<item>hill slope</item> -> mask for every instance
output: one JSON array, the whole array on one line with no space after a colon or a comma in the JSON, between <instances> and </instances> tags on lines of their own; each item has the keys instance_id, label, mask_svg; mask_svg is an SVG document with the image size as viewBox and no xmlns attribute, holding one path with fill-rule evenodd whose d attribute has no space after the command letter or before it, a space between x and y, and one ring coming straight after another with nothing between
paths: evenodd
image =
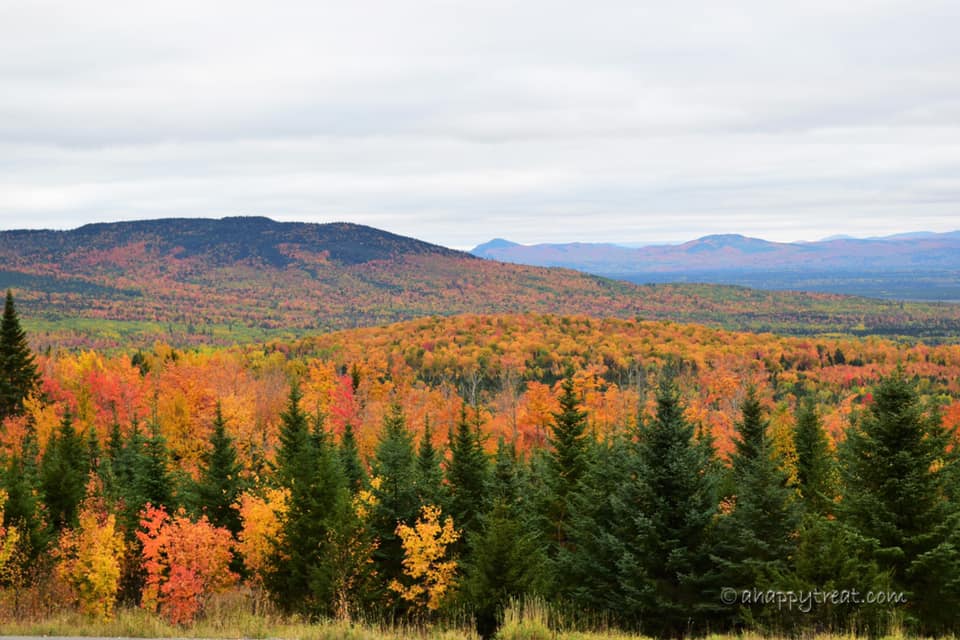
<instances>
[{"instance_id":1,"label":"hill slope","mask_svg":"<svg viewBox=\"0 0 960 640\"><path fill-rule=\"evenodd\" d=\"M0 233L0 287L14 287L39 346L144 344L157 338L179 344L241 341L351 327L376 325L430 315L531 312L564 313L706 322L733 328L801 333L827 332L888 333L942 337L960 334L960 309L951 306L905 305L831 295L761 292L743 288L696 285L639 286L571 271L500 263L367 227L344 223L326 224L280 223L264 218L226 218L221 220L179 219L88 225L72 231L10 231Z\"/></svg>"}]
</instances>

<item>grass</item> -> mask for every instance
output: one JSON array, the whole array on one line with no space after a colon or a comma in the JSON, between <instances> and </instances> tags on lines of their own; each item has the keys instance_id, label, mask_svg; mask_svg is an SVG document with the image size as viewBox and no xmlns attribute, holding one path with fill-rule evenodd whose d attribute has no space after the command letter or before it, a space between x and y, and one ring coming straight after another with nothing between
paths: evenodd
<instances>
[{"instance_id":1,"label":"grass","mask_svg":"<svg viewBox=\"0 0 960 640\"><path fill-rule=\"evenodd\" d=\"M63 611L28 620L3 620L0 611L0 635L35 636L75 636L109 638L195 638L218 639L258 638L312 640L480 640L470 624L448 625L437 624L431 625L376 623L333 620L310 622L269 612L253 613L247 604L232 598L212 602L204 618L191 626L176 626L138 608L120 608L111 621L96 621L75 612ZM643 636L609 628L586 630L567 629L558 619L558 612L541 601L534 600L510 606L505 613L503 624L497 635L497 640L648 640ZM789 640L859 640L855 634L820 633L806 632L795 636ZM710 635L704 640L787 640L751 632L738 635ZM881 640L903 640L910 636L895 630Z\"/></svg>"}]
</instances>

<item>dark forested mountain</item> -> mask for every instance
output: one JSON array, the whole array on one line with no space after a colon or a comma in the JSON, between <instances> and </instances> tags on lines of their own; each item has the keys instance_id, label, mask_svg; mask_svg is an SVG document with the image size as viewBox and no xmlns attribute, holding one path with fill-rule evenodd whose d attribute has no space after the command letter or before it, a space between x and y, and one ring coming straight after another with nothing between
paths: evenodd
<instances>
[{"instance_id":1,"label":"dark forested mountain","mask_svg":"<svg viewBox=\"0 0 960 640\"><path fill-rule=\"evenodd\" d=\"M896 333L931 336L953 335L960 326L960 310L953 307L896 304L830 295L762 292L744 288L695 285L641 286L569 270L501 263L361 225L282 223L263 218L175 219L88 225L71 231L0 231L0 288L14 288L38 344L104 345L161 339L176 343L241 341L322 330L383 324L422 316L473 313L539 312L701 321L737 328L803 333L826 331ZM491 249L510 247L499 241Z\"/></svg>"}]
</instances>

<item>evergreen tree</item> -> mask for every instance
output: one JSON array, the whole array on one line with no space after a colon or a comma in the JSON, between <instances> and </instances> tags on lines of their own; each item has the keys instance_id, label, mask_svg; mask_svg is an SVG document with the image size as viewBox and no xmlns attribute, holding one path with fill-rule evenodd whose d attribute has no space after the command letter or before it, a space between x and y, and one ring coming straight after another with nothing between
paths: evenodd
<instances>
[{"instance_id":1,"label":"evergreen tree","mask_svg":"<svg viewBox=\"0 0 960 640\"><path fill-rule=\"evenodd\" d=\"M233 440L226 431L226 426L220 403L216 407L216 411L210 443L212 448L201 456L200 479L196 490L200 511L205 514L213 525L227 528L235 537L241 529L239 513L234 507L243 489L241 474L242 468L238 460L236 448Z\"/></svg>"},{"instance_id":2,"label":"evergreen tree","mask_svg":"<svg viewBox=\"0 0 960 640\"><path fill-rule=\"evenodd\" d=\"M483 529L472 536L469 541L470 547L469 560L464 569L464 592L476 618L478 633L485 638L492 637L504 609L512 600L520 601L524 596L535 593L541 589L543 559L535 537L524 529L512 505L498 499L490 513L485 516Z\"/></svg>"},{"instance_id":3,"label":"evergreen tree","mask_svg":"<svg viewBox=\"0 0 960 640\"><path fill-rule=\"evenodd\" d=\"M359 449L353 429L352 423L347 422L344 427L340 443L339 452L341 463L348 485L354 493L366 485L366 474L360 458Z\"/></svg>"},{"instance_id":4,"label":"evergreen tree","mask_svg":"<svg viewBox=\"0 0 960 640\"><path fill-rule=\"evenodd\" d=\"M57 532L76 524L79 506L84 497L88 471L88 464L84 442L73 426L72 414L68 410L64 415L56 432L51 436L41 462L41 488L51 527Z\"/></svg>"},{"instance_id":5,"label":"evergreen tree","mask_svg":"<svg viewBox=\"0 0 960 640\"><path fill-rule=\"evenodd\" d=\"M812 401L808 400L801 405L796 418L795 445L797 456L797 478L799 490L807 509L824 514L831 512L835 492L833 478L833 468L829 442L821 420Z\"/></svg>"},{"instance_id":6,"label":"evergreen tree","mask_svg":"<svg viewBox=\"0 0 960 640\"><path fill-rule=\"evenodd\" d=\"M374 556L377 567L380 593L385 596L389 594L388 586L392 580L402 578L403 547L396 531L398 523L413 524L419 515L420 502L416 487L416 458L414 453L413 438L406 425L406 421L400 404L392 403L386 414L372 464L371 477L372 492L376 502L371 515L370 528L373 537L380 541Z\"/></svg>"},{"instance_id":7,"label":"evergreen tree","mask_svg":"<svg viewBox=\"0 0 960 640\"><path fill-rule=\"evenodd\" d=\"M551 446L547 482L549 493L546 506L547 538L550 542L549 557L555 557L559 549L566 544L566 528L569 520L570 498L579 487L579 483L586 471L588 463L588 440L585 435L587 425L585 412L580 409L580 400L575 392L572 367L568 367L561 387L562 391L559 401L560 411L554 414L549 441Z\"/></svg>"},{"instance_id":8,"label":"evergreen tree","mask_svg":"<svg viewBox=\"0 0 960 640\"><path fill-rule=\"evenodd\" d=\"M550 592L559 598L573 602L580 610L599 612L620 624L636 627L651 597L651 586L641 564L642 551L635 546L639 538L639 527L644 517L636 495L637 483L640 475L635 447L621 435L602 443L589 439L590 448L584 455L586 469L573 491L567 495L568 513L564 531L565 544L557 549L549 566ZM628 486L634 495L629 495Z\"/></svg>"},{"instance_id":9,"label":"evergreen tree","mask_svg":"<svg viewBox=\"0 0 960 640\"><path fill-rule=\"evenodd\" d=\"M654 419L640 422L637 448L638 502L643 516L638 519L638 539L627 543L638 551L644 575L654 586L654 598L643 628L658 635L676 637L694 631L706 631L705 609L712 609L717 603L705 603L702 594L710 568L708 534L717 510L718 498L713 470L714 458L712 448L694 439L694 428L685 418L678 390L670 381L663 381L657 396L657 412ZM630 496L635 494L629 481L620 486L624 505L630 504ZM632 577L628 574L620 579L628 585Z\"/></svg>"},{"instance_id":10,"label":"evergreen tree","mask_svg":"<svg viewBox=\"0 0 960 640\"><path fill-rule=\"evenodd\" d=\"M6 462L1 486L7 493L7 499L2 516L2 521L5 526L15 526L22 532L26 532L22 541L27 561L35 560L45 549L49 540L49 533L42 515L38 497L41 493L40 482L40 471L38 466L39 452L35 428L32 421L27 423L27 429L21 442L19 452L14 452Z\"/></svg>"},{"instance_id":11,"label":"evergreen tree","mask_svg":"<svg viewBox=\"0 0 960 640\"><path fill-rule=\"evenodd\" d=\"M432 430L428 418L425 423L418 450L416 466L416 483L420 501L423 505L436 505L446 510L448 500L443 482L443 472L441 468L441 455L434 446L432 442Z\"/></svg>"},{"instance_id":12,"label":"evergreen tree","mask_svg":"<svg viewBox=\"0 0 960 640\"><path fill-rule=\"evenodd\" d=\"M0 329L0 424L5 418L22 414L25 400L35 388L39 380L39 374L27 341L25 333L21 327L14 303L12 292L8 289Z\"/></svg>"},{"instance_id":13,"label":"evergreen tree","mask_svg":"<svg viewBox=\"0 0 960 640\"><path fill-rule=\"evenodd\" d=\"M877 545L876 557L881 567L891 571L895 588L907 591L913 620L920 631L942 633L954 618L960 599L956 576L943 573L946 568L960 565L960 547L954 546L957 522L950 515L957 507L947 502L945 483L952 472L947 451L949 440L936 412L925 412L915 389L899 371L881 381L875 390L872 403L858 426L850 428L841 451L844 488L841 515L850 526Z\"/></svg>"},{"instance_id":14,"label":"evergreen tree","mask_svg":"<svg viewBox=\"0 0 960 640\"><path fill-rule=\"evenodd\" d=\"M300 390L294 385L289 396L287 409L282 416L281 436L282 440L277 474L289 491L288 507L281 520L281 531L275 549L274 571L269 577L268 585L276 599L285 609L313 615L330 615L335 605L335 570L326 551L341 524L340 517L348 511L343 508L351 499L340 463L339 453L323 430L322 418L315 420L312 434L307 431L307 421L299 406Z\"/></svg>"},{"instance_id":15,"label":"evergreen tree","mask_svg":"<svg viewBox=\"0 0 960 640\"><path fill-rule=\"evenodd\" d=\"M450 494L450 513L456 526L467 538L479 529L480 519L486 509L489 478L489 463L482 446L479 426L474 426L469 418L466 406L462 406L456 430L450 441L451 456L446 472L446 476Z\"/></svg>"},{"instance_id":16,"label":"evergreen tree","mask_svg":"<svg viewBox=\"0 0 960 640\"><path fill-rule=\"evenodd\" d=\"M719 588L724 587L738 590L776 588L776 578L789 571L789 564L796 545L795 535L800 525L800 509L786 472L775 456L755 390L751 388L742 406L742 420L736 425L739 436L732 459L733 477L736 483L735 503L732 511L719 520L714 560L718 568ZM741 608L735 611L734 619L749 620L756 614L749 609ZM759 610L759 615L770 612Z\"/></svg>"},{"instance_id":17,"label":"evergreen tree","mask_svg":"<svg viewBox=\"0 0 960 640\"><path fill-rule=\"evenodd\" d=\"M502 435L498 439L493 469L490 491L490 497L495 502L499 501L505 504L515 506L520 499L521 487L516 448L512 442L508 444Z\"/></svg>"},{"instance_id":18,"label":"evergreen tree","mask_svg":"<svg viewBox=\"0 0 960 640\"><path fill-rule=\"evenodd\" d=\"M140 492L146 503L156 506L163 506L172 511L175 506L173 487L173 481L169 469L169 453L165 439L161 432L158 418L155 416L148 426L149 434L142 442L142 451L135 458L137 465L134 470L135 481Z\"/></svg>"}]
</instances>

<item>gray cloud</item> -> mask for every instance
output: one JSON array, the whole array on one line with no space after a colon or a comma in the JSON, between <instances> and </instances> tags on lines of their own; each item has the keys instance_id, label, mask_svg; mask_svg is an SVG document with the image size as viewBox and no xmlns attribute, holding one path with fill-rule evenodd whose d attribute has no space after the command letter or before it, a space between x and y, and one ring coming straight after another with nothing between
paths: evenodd
<instances>
[{"instance_id":1,"label":"gray cloud","mask_svg":"<svg viewBox=\"0 0 960 640\"><path fill-rule=\"evenodd\" d=\"M943 230L957 228L960 182L960 41L955 35L957 3L902 1L776 3L751 1L722 8L714 3L444 1L320 3L310 2L7 2L0 4L0 225L71 227L91 221L166 216L260 214L282 219L358 221L453 246L469 246L499 234L519 241L684 239L711 232L741 232L783 240L925 228Z\"/></svg>"}]
</instances>

